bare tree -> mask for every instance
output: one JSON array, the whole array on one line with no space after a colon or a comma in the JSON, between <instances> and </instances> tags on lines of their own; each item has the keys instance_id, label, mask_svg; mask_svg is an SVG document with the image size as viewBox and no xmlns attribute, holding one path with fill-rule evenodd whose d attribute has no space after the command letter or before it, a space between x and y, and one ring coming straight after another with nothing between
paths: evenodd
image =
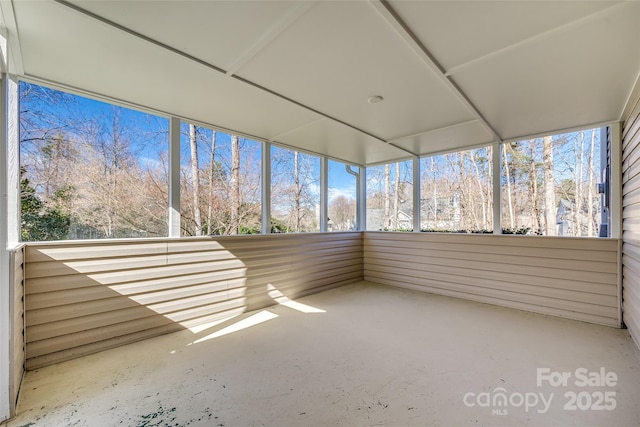
<instances>
[{"instance_id":1,"label":"bare tree","mask_svg":"<svg viewBox=\"0 0 640 427\"><path fill-rule=\"evenodd\" d=\"M239 143L237 135L232 135L231 142L231 155L232 159L231 174L231 197L230 234L238 234L239 230L240 199L240 162Z\"/></svg>"},{"instance_id":2,"label":"bare tree","mask_svg":"<svg viewBox=\"0 0 640 427\"><path fill-rule=\"evenodd\" d=\"M554 173L553 141L551 136L545 136L543 139L543 160L544 182L545 208L545 227L546 235L551 236L557 235L556 216L555 188Z\"/></svg>"},{"instance_id":3,"label":"bare tree","mask_svg":"<svg viewBox=\"0 0 640 427\"><path fill-rule=\"evenodd\" d=\"M539 208L538 199L538 184L537 167L535 159L535 140L529 140L529 177L530 215L532 219L532 225L535 232L539 232L540 228Z\"/></svg>"},{"instance_id":4,"label":"bare tree","mask_svg":"<svg viewBox=\"0 0 640 427\"><path fill-rule=\"evenodd\" d=\"M510 144L502 144L502 148L504 161L504 168L506 176L507 197L507 201L509 217L509 223L511 229L515 229L514 213L512 193L512 188L510 172L510 165L507 154L507 146Z\"/></svg>"},{"instance_id":5,"label":"bare tree","mask_svg":"<svg viewBox=\"0 0 640 427\"><path fill-rule=\"evenodd\" d=\"M334 224L334 230L342 230L340 231L348 230L352 227L356 211L356 200L340 195L334 199L329 206L329 216Z\"/></svg>"},{"instance_id":6,"label":"bare tree","mask_svg":"<svg viewBox=\"0 0 640 427\"><path fill-rule=\"evenodd\" d=\"M286 227L288 231L301 232L318 230L318 208L319 196L316 190L319 182L317 171L319 167L319 158L311 155L286 149L274 149L272 159L272 177L271 182L272 186L271 197L273 217L281 221Z\"/></svg>"},{"instance_id":7,"label":"bare tree","mask_svg":"<svg viewBox=\"0 0 640 427\"><path fill-rule=\"evenodd\" d=\"M202 236L202 226L201 211L199 197L200 190L199 169L198 158L197 135L196 125L190 124L189 129L190 150L191 156L190 162L191 164L192 186L193 205L195 226L195 236Z\"/></svg>"},{"instance_id":8,"label":"bare tree","mask_svg":"<svg viewBox=\"0 0 640 427\"><path fill-rule=\"evenodd\" d=\"M390 227L390 168L390 164L385 164L384 171L384 200L383 225L383 229L386 229Z\"/></svg>"},{"instance_id":9,"label":"bare tree","mask_svg":"<svg viewBox=\"0 0 640 427\"><path fill-rule=\"evenodd\" d=\"M574 142L574 154L575 158L574 175L575 187L573 216L573 235L578 236L582 235L582 212L584 196L583 193L583 176L585 136L584 131L580 131L578 134L578 140Z\"/></svg>"},{"instance_id":10,"label":"bare tree","mask_svg":"<svg viewBox=\"0 0 640 427\"><path fill-rule=\"evenodd\" d=\"M301 196L300 173L299 158L299 154L296 150L294 153L294 184L295 188L294 201L294 213L295 217L294 228L295 232L301 232Z\"/></svg>"},{"instance_id":11,"label":"bare tree","mask_svg":"<svg viewBox=\"0 0 640 427\"><path fill-rule=\"evenodd\" d=\"M433 218L434 222L438 220L438 214L437 216L438 209L437 188L436 177L435 158L431 156L431 171L433 175L433 181L434 179L433 186L432 198L433 202Z\"/></svg>"},{"instance_id":12,"label":"bare tree","mask_svg":"<svg viewBox=\"0 0 640 427\"><path fill-rule=\"evenodd\" d=\"M399 211L400 193L401 189L400 188L400 162L395 162L395 179L394 194L393 217L393 228L397 230L399 227Z\"/></svg>"},{"instance_id":13,"label":"bare tree","mask_svg":"<svg viewBox=\"0 0 640 427\"><path fill-rule=\"evenodd\" d=\"M592 129L591 133L590 148L588 154L588 163L587 208L587 236L592 237L594 234L594 220L593 203L595 188L594 163L595 141L596 131Z\"/></svg>"},{"instance_id":14,"label":"bare tree","mask_svg":"<svg viewBox=\"0 0 640 427\"><path fill-rule=\"evenodd\" d=\"M211 140L211 149L209 163L208 197L207 204L207 226L208 234L212 234L213 213L214 195L214 189L216 170L215 158L216 142L217 132L213 129Z\"/></svg>"},{"instance_id":15,"label":"bare tree","mask_svg":"<svg viewBox=\"0 0 640 427\"><path fill-rule=\"evenodd\" d=\"M487 218L487 197L485 194L485 189L483 184L484 180L481 175L477 160L476 159L476 155L474 151L470 151L469 156L475 171L475 177L476 183L478 187L478 194L480 195L482 208L482 229L489 229Z\"/></svg>"}]
</instances>

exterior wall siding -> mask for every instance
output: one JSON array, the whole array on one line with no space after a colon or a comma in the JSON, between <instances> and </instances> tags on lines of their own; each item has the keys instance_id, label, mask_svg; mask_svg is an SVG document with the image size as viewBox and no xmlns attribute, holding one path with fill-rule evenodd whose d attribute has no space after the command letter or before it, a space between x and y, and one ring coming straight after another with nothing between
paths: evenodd
<instances>
[{"instance_id":1,"label":"exterior wall siding","mask_svg":"<svg viewBox=\"0 0 640 427\"><path fill-rule=\"evenodd\" d=\"M240 236L117 242L71 242L30 244L26 246L25 295L26 319L26 369L33 369L128 343L187 328L196 328L236 314L273 305L277 296L282 295L292 299L356 281L362 280L362 233L326 233L314 234Z\"/></svg>"},{"instance_id":2,"label":"exterior wall siding","mask_svg":"<svg viewBox=\"0 0 640 427\"><path fill-rule=\"evenodd\" d=\"M514 236L364 232L170 239L144 241L65 242L29 244L24 248L26 353L26 368L32 369L178 330L201 327L236 314L273 305L280 294L292 299L364 279L370 281L616 327L620 327L619 241L615 239L565 238Z\"/></svg>"},{"instance_id":3,"label":"exterior wall siding","mask_svg":"<svg viewBox=\"0 0 640 427\"><path fill-rule=\"evenodd\" d=\"M23 376L25 371L25 337L24 333L25 327L24 298L24 249L22 247L11 252L11 280L12 286L11 290L12 312L12 323L11 328L12 332L10 353L12 357L10 388L12 408L10 412L15 413L15 409Z\"/></svg>"},{"instance_id":4,"label":"exterior wall siding","mask_svg":"<svg viewBox=\"0 0 640 427\"><path fill-rule=\"evenodd\" d=\"M365 232L363 237L364 251L364 274L365 280L438 294L467 299L539 313L616 327L620 327L619 244L617 239L477 235L455 234Z\"/></svg>"},{"instance_id":5,"label":"exterior wall siding","mask_svg":"<svg viewBox=\"0 0 640 427\"><path fill-rule=\"evenodd\" d=\"M623 318L626 325L637 346L640 348L640 99L638 99L623 127L622 134L622 222L623 308Z\"/></svg>"}]
</instances>

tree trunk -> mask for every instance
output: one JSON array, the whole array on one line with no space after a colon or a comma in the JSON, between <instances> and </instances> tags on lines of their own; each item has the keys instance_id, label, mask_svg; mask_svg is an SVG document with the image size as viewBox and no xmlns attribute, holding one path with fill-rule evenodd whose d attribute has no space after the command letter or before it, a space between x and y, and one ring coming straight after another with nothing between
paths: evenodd
<instances>
[{"instance_id":1,"label":"tree trunk","mask_svg":"<svg viewBox=\"0 0 640 427\"><path fill-rule=\"evenodd\" d=\"M556 211L555 190L554 175L554 164L552 138L550 135L543 138L543 159L544 181L545 213L545 235L550 236L557 236Z\"/></svg>"},{"instance_id":2,"label":"tree trunk","mask_svg":"<svg viewBox=\"0 0 640 427\"><path fill-rule=\"evenodd\" d=\"M584 150L585 136L584 131L580 131L580 138L579 149L576 153L576 161L575 172L576 176L575 185L575 208L573 209L575 226L574 233L575 236L582 236L582 225L581 214L583 206L584 196L583 194L584 190L583 186L584 166L583 162L584 156Z\"/></svg>"},{"instance_id":3,"label":"tree trunk","mask_svg":"<svg viewBox=\"0 0 640 427\"><path fill-rule=\"evenodd\" d=\"M436 170L435 165L435 161L434 157L431 157L431 171L433 174L433 190L432 194L433 212L433 219L435 223L437 223L438 218L437 216L438 206L437 189ZM437 225L435 224L433 225L437 227Z\"/></svg>"},{"instance_id":4,"label":"tree trunk","mask_svg":"<svg viewBox=\"0 0 640 427\"><path fill-rule=\"evenodd\" d=\"M533 231L537 234L540 230L538 198L537 175L537 168L535 162L535 140L529 140L529 164L530 208L530 213L532 220Z\"/></svg>"},{"instance_id":5,"label":"tree trunk","mask_svg":"<svg viewBox=\"0 0 640 427\"><path fill-rule=\"evenodd\" d=\"M201 213L199 199L199 172L197 148L197 137L196 126L192 124L189 125L190 131L190 141L191 159L192 181L192 190L195 227L195 235L198 236L202 235L202 226Z\"/></svg>"},{"instance_id":6,"label":"tree trunk","mask_svg":"<svg viewBox=\"0 0 640 427\"><path fill-rule=\"evenodd\" d=\"M212 224L213 220L213 211L214 191L216 167L215 166L215 159L216 137L217 133L214 129L212 133L211 148L210 160L209 177L208 201L207 220L207 229L209 235L213 234L213 228Z\"/></svg>"},{"instance_id":7,"label":"tree trunk","mask_svg":"<svg viewBox=\"0 0 640 427\"><path fill-rule=\"evenodd\" d=\"M384 210L383 225L383 229L388 229L390 226L390 164L386 164L384 171L384 184L385 188L384 201Z\"/></svg>"},{"instance_id":8,"label":"tree trunk","mask_svg":"<svg viewBox=\"0 0 640 427\"><path fill-rule=\"evenodd\" d=\"M470 153L470 158L474 167L476 175L476 182L478 186L479 192L481 198L482 208L482 224L483 229L488 229L487 212L486 207L487 203L485 195L485 191L483 187L483 180L481 175L479 169L475 156L473 152Z\"/></svg>"},{"instance_id":9,"label":"tree trunk","mask_svg":"<svg viewBox=\"0 0 640 427\"><path fill-rule=\"evenodd\" d=\"M295 232L301 232L301 193L299 163L299 154L296 150L294 153L294 170L295 192L295 199L294 201L295 205L294 209L295 221Z\"/></svg>"},{"instance_id":10,"label":"tree trunk","mask_svg":"<svg viewBox=\"0 0 640 427\"><path fill-rule=\"evenodd\" d=\"M395 179L394 207L393 212L393 226L396 231L399 227L399 211L400 189L400 162L396 162L395 169L396 174Z\"/></svg>"},{"instance_id":11,"label":"tree trunk","mask_svg":"<svg viewBox=\"0 0 640 427\"><path fill-rule=\"evenodd\" d=\"M587 205L587 236L590 237L594 236L594 229L593 206L595 180L594 171L594 167L593 163L594 159L595 141L596 130L592 130L590 145L590 149L588 155L588 174Z\"/></svg>"},{"instance_id":12,"label":"tree trunk","mask_svg":"<svg viewBox=\"0 0 640 427\"><path fill-rule=\"evenodd\" d=\"M508 161L507 152L507 144L502 144L503 149L504 163L504 168L506 175L507 195L508 211L509 213L510 227L513 231L515 229L513 205L511 186L510 170Z\"/></svg>"},{"instance_id":13,"label":"tree trunk","mask_svg":"<svg viewBox=\"0 0 640 427\"><path fill-rule=\"evenodd\" d=\"M240 211L240 188L239 171L240 167L239 142L238 136L233 135L231 141L232 156L231 179L231 225L230 234L235 235L239 233Z\"/></svg>"}]
</instances>

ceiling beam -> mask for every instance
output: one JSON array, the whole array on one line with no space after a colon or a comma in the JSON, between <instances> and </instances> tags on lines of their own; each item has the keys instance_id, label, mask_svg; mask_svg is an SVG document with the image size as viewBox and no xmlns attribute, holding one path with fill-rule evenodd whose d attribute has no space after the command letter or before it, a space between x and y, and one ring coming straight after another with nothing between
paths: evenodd
<instances>
[{"instance_id":1,"label":"ceiling beam","mask_svg":"<svg viewBox=\"0 0 640 427\"><path fill-rule=\"evenodd\" d=\"M502 142L502 138L499 134L487 120L464 92L452 78L446 74L445 70L426 47L386 0L371 0L370 4L377 10L380 15L408 45L412 50L434 73L451 92L473 115L484 128L495 138L495 142Z\"/></svg>"}]
</instances>

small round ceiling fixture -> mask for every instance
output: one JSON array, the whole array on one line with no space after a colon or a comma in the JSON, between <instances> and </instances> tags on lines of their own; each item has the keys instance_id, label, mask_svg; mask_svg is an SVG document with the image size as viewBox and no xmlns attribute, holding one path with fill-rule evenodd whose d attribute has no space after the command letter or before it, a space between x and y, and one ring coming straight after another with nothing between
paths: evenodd
<instances>
[{"instance_id":1,"label":"small round ceiling fixture","mask_svg":"<svg viewBox=\"0 0 640 427\"><path fill-rule=\"evenodd\" d=\"M375 95L377 96L372 96L368 98L368 103L372 104L376 104L381 102L385 99L381 96Z\"/></svg>"}]
</instances>

